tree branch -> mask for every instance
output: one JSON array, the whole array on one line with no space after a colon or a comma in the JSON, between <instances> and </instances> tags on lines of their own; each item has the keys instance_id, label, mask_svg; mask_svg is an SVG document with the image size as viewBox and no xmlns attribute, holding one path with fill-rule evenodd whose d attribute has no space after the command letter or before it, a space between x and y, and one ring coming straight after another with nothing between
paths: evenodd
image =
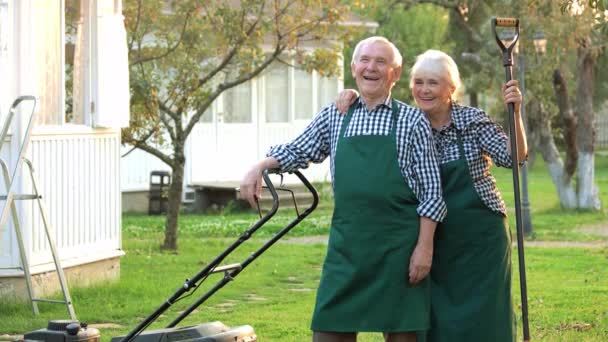
<instances>
[{"instance_id":1,"label":"tree branch","mask_svg":"<svg viewBox=\"0 0 608 342\"><path fill-rule=\"evenodd\" d=\"M175 141L177 136L176 137L176 133L174 130L174 126L167 120L166 115L169 115L176 123L177 119L172 115L174 115L170 110L170 109L159 103L159 118L163 124L166 128L169 134L172 141Z\"/></svg>"},{"instance_id":2,"label":"tree branch","mask_svg":"<svg viewBox=\"0 0 608 342\"><path fill-rule=\"evenodd\" d=\"M232 59L240 49L242 45L246 38L250 37L259 23L261 15L260 15L263 10L264 6L261 6L260 11L258 14L257 19L251 26L247 31L245 36L238 40L229 51L218 65L213 69L204 77L200 79L196 86L191 89L195 90L199 88L204 84L205 84L214 77L227 66Z\"/></svg>"},{"instance_id":3,"label":"tree branch","mask_svg":"<svg viewBox=\"0 0 608 342\"><path fill-rule=\"evenodd\" d=\"M135 25L133 31L133 35L132 35L128 45L128 50L132 52L133 46L135 43L135 33L138 31L142 13L142 0L138 0L137 14L136 19Z\"/></svg>"},{"instance_id":4,"label":"tree branch","mask_svg":"<svg viewBox=\"0 0 608 342\"><path fill-rule=\"evenodd\" d=\"M131 139L127 141L122 141L132 146L132 148L121 156L121 158L125 157L135 150L138 147L135 145L140 144L145 142L155 133L155 129L151 129L145 136L143 139L135 139L131 138Z\"/></svg>"},{"instance_id":5,"label":"tree branch","mask_svg":"<svg viewBox=\"0 0 608 342\"><path fill-rule=\"evenodd\" d=\"M194 126L200 119L203 114L205 109L225 90L245 82L257 76L283 52L286 47L277 43L273 52L264 62L251 72L231 82L223 83L218 86L216 90L212 93L204 104L191 118L184 130L185 135L188 136L192 130Z\"/></svg>"},{"instance_id":6,"label":"tree branch","mask_svg":"<svg viewBox=\"0 0 608 342\"><path fill-rule=\"evenodd\" d=\"M180 32L179 37L174 45L175 46L170 47L162 54L154 56L147 57L135 60L129 65L133 65L152 61L164 58L165 57L175 51L179 46L183 40L184 35L188 24L189 19L192 13L195 9L187 12Z\"/></svg>"},{"instance_id":7,"label":"tree branch","mask_svg":"<svg viewBox=\"0 0 608 342\"><path fill-rule=\"evenodd\" d=\"M172 167L173 161L173 159L159 150L149 145L144 141L138 141L134 144L127 142L137 148L149 153L155 156L169 166Z\"/></svg>"}]
</instances>

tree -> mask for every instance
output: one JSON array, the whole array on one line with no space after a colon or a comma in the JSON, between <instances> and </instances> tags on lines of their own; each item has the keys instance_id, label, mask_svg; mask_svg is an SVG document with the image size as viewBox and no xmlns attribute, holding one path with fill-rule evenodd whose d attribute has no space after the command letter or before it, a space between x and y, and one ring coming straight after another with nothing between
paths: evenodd
<instances>
[{"instance_id":1,"label":"tree","mask_svg":"<svg viewBox=\"0 0 608 342\"><path fill-rule=\"evenodd\" d=\"M524 17L530 22L532 27L543 28L553 46L547 56L543 57L544 73L537 73L530 83L527 111L530 122L530 130L539 133L539 147L557 190L562 207L570 209L582 209L599 210L601 206L598 189L595 183L594 174L594 102L597 98L594 94L595 68L606 42L604 36L595 35L597 27L605 24L606 17L603 12L587 4L570 2L559 8L548 1L537 1L534 5L527 8ZM560 125L566 154L564 163L557 147L552 126L555 121ZM547 100L552 98L555 103L553 107L557 110L559 121L552 120L552 116ZM552 84L553 97L547 97L547 85ZM547 72L546 64L550 66L553 72ZM576 175L576 184L572 179ZM569 90L574 84L574 91ZM569 99L574 96L575 102ZM568 80L574 78L575 82Z\"/></svg>"},{"instance_id":2,"label":"tree","mask_svg":"<svg viewBox=\"0 0 608 342\"><path fill-rule=\"evenodd\" d=\"M188 136L207 109L222 92L254 78L273 62L282 60L287 54L308 69L321 69L326 76L338 71L336 62L340 56L340 45L329 43L344 31L337 26L348 10L337 0L268 0L212 1L208 0L156 1L125 2L125 13L128 36L132 101L131 108L131 126L122 132L123 142L150 153L169 165L172 171L172 181L170 186L163 249L176 250L179 211L181 203L186 158L184 148ZM301 47L311 42L324 42L326 49L312 52Z\"/></svg>"}]
</instances>

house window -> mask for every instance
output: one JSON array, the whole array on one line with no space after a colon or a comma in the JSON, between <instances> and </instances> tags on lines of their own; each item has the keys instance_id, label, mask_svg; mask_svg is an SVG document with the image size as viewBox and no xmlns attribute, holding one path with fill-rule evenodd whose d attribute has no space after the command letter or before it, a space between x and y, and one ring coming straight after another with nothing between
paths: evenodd
<instances>
[{"instance_id":1,"label":"house window","mask_svg":"<svg viewBox=\"0 0 608 342\"><path fill-rule=\"evenodd\" d=\"M317 75L317 100L318 106L317 110L319 111L334 102L337 96L338 92L338 83L339 81L337 77L324 77L318 74Z\"/></svg>"},{"instance_id":2,"label":"house window","mask_svg":"<svg viewBox=\"0 0 608 342\"><path fill-rule=\"evenodd\" d=\"M8 7L8 3L4 0L0 0L0 59L7 57L8 49L8 43L9 31L8 33L9 26Z\"/></svg>"},{"instance_id":3,"label":"house window","mask_svg":"<svg viewBox=\"0 0 608 342\"><path fill-rule=\"evenodd\" d=\"M38 99L36 123L46 125L59 125L65 123L84 124L99 127L123 127L128 124L129 102L128 73L126 35L119 0L39 0L31 9L30 26L33 52L32 74L36 76L36 95Z\"/></svg>"},{"instance_id":4,"label":"house window","mask_svg":"<svg viewBox=\"0 0 608 342\"><path fill-rule=\"evenodd\" d=\"M213 121L213 111L212 109L215 102L208 107L207 108L202 115L199 120L200 123L212 123Z\"/></svg>"},{"instance_id":5,"label":"house window","mask_svg":"<svg viewBox=\"0 0 608 342\"><path fill-rule=\"evenodd\" d=\"M294 119L299 120L307 120L312 118L313 114L313 83L312 74L304 70L295 68L294 71L294 92L295 90L294 99Z\"/></svg>"},{"instance_id":6,"label":"house window","mask_svg":"<svg viewBox=\"0 0 608 342\"><path fill-rule=\"evenodd\" d=\"M36 94L38 98L36 117L36 125L58 125L65 122L85 124L84 114L85 100L89 86L85 84L88 60L90 56L86 55L89 51L87 44L89 34L86 30L90 27L89 13L90 1L70 0L61 1L51 0L37 2L32 8L31 29L35 50L34 64L36 79Z\"/></svg>"},{"instance_id":7,"label":"house window","mask_svg":"<svg viewBox=\"0 0 608 342\"><path fill-rule=\"evenodd\" d=\"M251 107L252 93L250 80L225 91L223 95L223 113L220 117L220 121L227 123L252 123Z\"/></svg>"},{"instance_id":8,"label":"house window","mask_svg":"<svg viewBox=\"0 0 608 342\"><path fill-rule=\"evenodd\" d=\"M288 66L281 63L275 63L270 66L264 77L265 91L265 110L266 122L288 122L289 116L289 93L288 70Z\"/></svg>"},{"instance_id":9,"label":"house window","mask_svg":"<svg viewBox=\"0 0 608 342\"><path fill-rule=\"evenodd\" d=\"M35 55L33 58L34 64L30 66L37 77L36 82L36 94L38 98L36 109L36 124L57 124L61 122L62 102L62 89L63 85L61 80L62 66L62 47L61 40L62 34L60 5L60 1L38 1L36 5L31 7L31 12L30 25ZM58 15L48 15L55 12Z\"/></svg>"},{"instance_id":10,"label":"house window","mask_svg":"<svg viewBox=\"0 0 608 342\"><path fill-rule=\"evenodd\" d=\"M9 26L8 7L8 3L4 0L0 0L0 75L8 75L8 52ZM5 97L8 91L6 82L0 82L0 115L5 114L5 110L8 105L6 102L9 101Z\"/></svg>"},{"instance_id":11,"label":"house window","mask_svg":"<svg viewBox=\"0 0 608 342\"><path fill-rule=\"evenodd\" d=\"M85 104L90 101L88 75L90 69L87 62L90 57L87 45L87 38L90 34L91 25L89 19L90 5L89 1L69 0L65 0L65 73L64 77L65 95L65 123L85 124L86 111Z\"/></svg>"}]
</instances>

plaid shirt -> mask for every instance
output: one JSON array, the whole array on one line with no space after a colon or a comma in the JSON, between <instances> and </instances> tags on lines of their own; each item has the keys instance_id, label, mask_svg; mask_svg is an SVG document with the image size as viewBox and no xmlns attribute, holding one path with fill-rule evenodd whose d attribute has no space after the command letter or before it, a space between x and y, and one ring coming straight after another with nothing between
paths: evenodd
<instances>
[{"instance_id":1,"label":"plaid shirt","mask_svg":"<svg viewBox=\"0 0 608 342\"><path fill-rule=\"evenodd\" d=\"M475 189L483 202L493 211L506 215L506 206L497 188L495 179L489 171L493 160L498 166L510 168L512 160L507 148L509 139L502 127L494 122L481 109L457 105L452 105L452 122L438 130L432 129L437 151L439 165L459 159L459 153L457 135L457 131L461 131L466 158Z\"/></svg>"},{"instance_id":2,"label":"plaid shirt","mask_svg":"<svg viewBox=\"0 0 608 342\"><path fill-rule=\"evenodd\" d=\"M442 197L440 175L438 166L429 123L421 111L398 101L399 110L396 133L399 166L404 179L420 201L417 210L419 216L427 217L435 221L441 221L445 216L447 211L445 203ZM277 159L283 171L291 171L308 167L309 162L320 163L329 155L332 180L334 176L336 148L340 129L344 115L340 114L334 104L324 109L316 116L303 133L290 143L274 146L270 150L267 155ZM361 99L357 101L353 116L345 132L345 136L372 135L389 135L392 122L391 101L389 97L385 102L369 112Z\"/></svg>"}]
</instances>

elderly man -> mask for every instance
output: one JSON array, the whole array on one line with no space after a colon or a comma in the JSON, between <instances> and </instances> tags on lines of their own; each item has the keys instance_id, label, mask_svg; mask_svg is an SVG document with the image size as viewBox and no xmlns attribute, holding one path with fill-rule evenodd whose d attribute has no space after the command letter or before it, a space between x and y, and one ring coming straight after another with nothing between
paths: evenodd
<instances>
[{"instance_id":1,"label":"elderly man","mask_svg":"<svg viewBox=\"0 0 608 342\"><path fill-rule=\"evenodd\" d=\"M279 168L284 171L306 168L309 162L320 163L329 155L330 161L335 205L328 245L312 321L313 341L356 341L357 332L383 332L387 341L416 341L415 332L429 329L430 292L428 275L432 261L433 237L436 225L446 214L446 207L441 194L441 183L428 121L419 110L391 98L391 89L401 76L402 58L394 44L382 37L370 37L358 43L353 54L351 70L361 96L351 107L347 115L340 115L334 104L324 108L299 137L289 143L273 147L264 159L251 168L241 183L241 197L254 206L261 189L261 174L264 169Z\"/></svg>"}]
</instances>

